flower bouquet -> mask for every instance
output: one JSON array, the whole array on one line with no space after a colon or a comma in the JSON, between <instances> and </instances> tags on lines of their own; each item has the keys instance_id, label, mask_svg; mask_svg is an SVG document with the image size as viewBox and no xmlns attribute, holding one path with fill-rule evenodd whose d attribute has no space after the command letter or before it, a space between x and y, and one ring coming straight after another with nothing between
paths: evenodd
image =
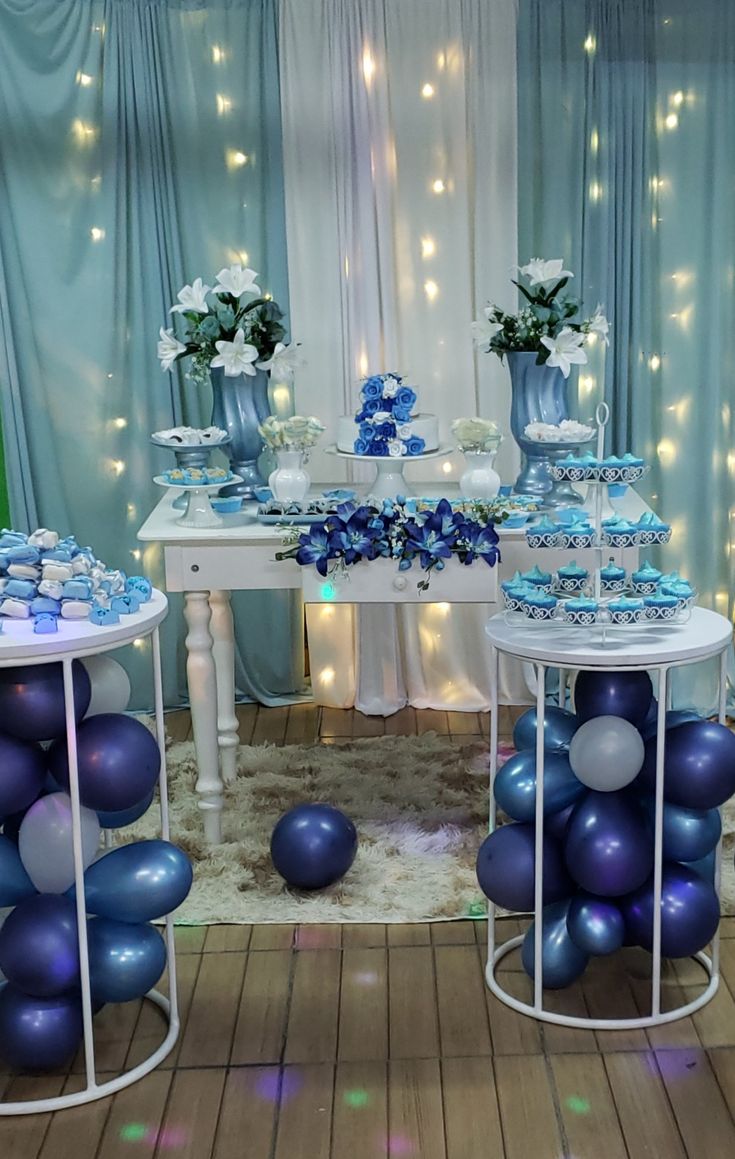
<instances>
[{"instance_id":1,"label":"flower bouquet","mask_svg":"<svg viewBox=\"0 0 735 1159\"><path fill-rule=\"evenodd\" d=\"M308 531L287 530L284 535L286 550L276 553L276 559L294 559L302 566L314 565L321 576L349 575L348 568L358 562L384 558L396 560L400 571L410 569L416 559L425 574L416 585L420 592L428 590L431 571L441 571L453 556L467 566L479 558L492 567L499 561L498 536L492 520L482 521L468 517L463 511L455 511L446 499L441 499L433 510L409 512L404 499L342 503L335 513L310 527Z\"/></svg>"},{"instance_id":2,"label":"flower bouquet","mask_svg":"<svg viewBox=\"0 0 735 1159\"><path fill-rule=\"evenodd\" d=\"M280 420L270 415L258 428L266 446L274 451L287 450L307 451L314 447L326 427L314 416L307 416L295 415L284 420Z\"/></svg>"},{"instance_id":3,"label":"flower bouquet","mask_svg":"<svg viewBox=\"0 0 735 1159\"><path fill-rule=\"evenodd\" d=\"M456 418L451 425L451 430L459 449L464 452L496 452L502 440L502 436L496 422L476 417L471 418Z\"/></svg>"},{"instance_id":4,"label":"flower bouquet","mask_svg":"<svg viewBox=\"0 0 735 1159\"><path fill-rule=\"evenodd\" d=\"M416 392L410 387L403 385L402 377L394 373L367 377L361 388L361 407L354 419L359 428L354 444L354 453L363 456L397 458L420 455L425 449L425 440L414 434L412 424L412 410L417 400Z\"/></svg>"},{"instance_id":5,"label":"flower bouquet","mask_svg":"<svg viewBox=\"0 0 735 1159\"><path fill-rule=\"evenodd\" d=\"M476 346L486 352L494 352L502 359L507 352L536 352L538 365L558 366L566 379L569 375L572 364L586 364L587 356L583 347L593 336L609 344L609 323L599 303L591 317L580 321L574 320L580 309L579 300L561 293L574 273L563 269L563 259L546 260L535 258L517 269L528 285L511 278L525 300L525 305L514 315L493 304L484 307L482 319L471 324Z\"/></svg>"}]
</instances>

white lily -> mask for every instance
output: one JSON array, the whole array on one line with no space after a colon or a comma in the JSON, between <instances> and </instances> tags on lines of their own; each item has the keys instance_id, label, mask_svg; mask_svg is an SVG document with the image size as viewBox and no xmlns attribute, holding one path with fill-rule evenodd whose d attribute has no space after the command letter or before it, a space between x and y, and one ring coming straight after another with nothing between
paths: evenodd
<instances>
[{"instance_id":1,"label":"white lily","mask_svg":"<svg viewBox=\"0 0 735 1159\"><path fill-rule=\"evenodd\" d=\"M559 279L563 277L574 277L573 272L563 269L563 259L546 260L538 258L532 258L527 265L518 268L520 274L528 277L531 286L542 285Z\"/></svg>"},{"instance_id":2,"label":"white lily","mask_svg":"<svg viewBox=\"0 0 735 1159\"><path fill-rule=\"evenodd\" d=\"M489 319L494 307L485 307L483 311L484 318L471 324L471 330L476 347L481 348L488 346L491 341L502 328L502 324L498 322L494 322Z\"/></svg>"},{"instance_id":3,"label":"white lily","mask_svg":"<svg viewBox=\"0 0 735 1159\"><path fill-rule=\"evenodd\" d=\"M257 364L258 368L270 372L271 378L274 382L291 382L296 369L304 365L304 361L299 352L297 344L286 345L281 342L277 342L270 359L260 360Z\"/></svg>"},{"instance_id":4,"label":"white lily","mask_svg":"<svg viewBox=\"0 0 735 1159\"><path fill-rule=\"evenodd\" d=\"M209 314L209 307L206 301L206 295L210 292L211 287L203 284L202 278L196 278L192 284L184 286L177 296L180 303L171 308L170 313L192 311L202 314Z\"/></svg>"},{"instance_id":5,"label":"white lily","mask_svg":"<svg viewBox=\"0 0 735 1159\"><path fill-rule=\"evenodd\" d=\"M238 329L233 342L221 340L215 343L218 353L210 362L211 368L223 367L226 376L234 377L242 373L254 376L256 372L253 364L258 357L258 351L256 347L245 342L245 337L242 329Z\"/></svg>"},{"instance_id":6,"label":"white lily","mask_svg":"<svg viewBox=\"0 0 735 1159\"><path fill-rule=\"evenodd\" d=\"M157 353L160 360L163 371L169 371L179 354L185 352L186 346L177 340L174 335L172 329L166 330L161 327L159 331L160 339L157 348Z\"/></svg>"},{"instance_id":7,"label":"white lily","mask_svg":"<svg viewBox=\"0 0 735 1159\"><path fill-rule=\"evenodd\" d=\"M228 293L238 299L245 293L260 294L260 289L254 280L257 275L255 271L248 268L244 269L240 264L235 264L228 268L223 268L217 275L217 283L214 288L213 293Z\"/></svg>"},{"instance_id":8,"label":"white lily","mask_svg":"<svg viewBox=\"0 0 735 1159\"><path fill-rule=\"evenodd\" d=\"M582 347L585 337L584 333L573 331L570 327L565 327L553 338L543 335L540 339L541 344L550 351L546 364L550 366L558 366L566 379L569 375L572 364L587 364L587 356Z\"/></svg>"},{"instance_id":9,"label":"white lily","mask_svg":"<svg viewBox=\"0 0 735 1159\"><path fill-rule=\"evenodd\" d=\"M602 305L598 302L593 315L588 322L588 333L597 335L605 344L609 346L609 322L602 311Z\"/></svg>"}]
</instances>

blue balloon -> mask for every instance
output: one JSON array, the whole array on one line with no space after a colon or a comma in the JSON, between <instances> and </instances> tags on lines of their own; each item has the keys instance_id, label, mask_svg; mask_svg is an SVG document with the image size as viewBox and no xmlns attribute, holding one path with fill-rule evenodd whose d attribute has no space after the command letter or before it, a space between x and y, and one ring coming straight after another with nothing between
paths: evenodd
<instances>
[{"instance_id":1,"label":"blue balloon","mask_svg":"<svg viewBox=\"0 0 735 1159\"><path fill-rule=\"evenodd\" d=\"M66 896L43 894L22 901L8 916L0 929L0 968L9 981L25 993L34 997L55 997L72 989L79 980L79 955L75 904Z\"/></svg>"},{"instance_id":2,"label":"blue balloon","mask_svg":"<svg viewBox=\"0 0 735 1159\"><path fill-rule=\"evenodd\" d=\"M4 732L21 739L35 741L51 740L65 735L66 727L62 663L53 663L0 669L0 718ZM88 707L91 697L91 683L85 668L79 660L74 660L72 666L75 718L78 724Z\"/></svg>"},{"instance_id":3,"label":"blue balloon","mask_svg":"<svg viewBox=\"0 0 735 1159\"><path fill-rule=\"evenodd\" d=\"M625 789L611 792L590 791L576 807L568 826L565 848L566 866L574 879L586 892L605 897L623 896L644 883L653 868L653 847L645 811Z\"/></svg>"},{"instance_id":4,"label":"blue balloon","mask_svg":"<svg viewBox=\"0 0 735 1159\"><path fill-rule=\"evenodd\" d=\"M716 862L716 851L714 850L704 857L696 861L687 863L688 867L700 875L705 881L714 886Z\"/></svg>"},{"instance_id":5,"label":"blue balloon","mask_svg":"<svg viewBox=\"0 0 735 1159\"><path fill-rule=\"evenodd\" d=\"M114 849L91 864L85 874L86 909L88 913L124 922L135 923L147 922L171 913L184 901L190 890L193 878L192 866L186 854L169 842L157 839L134 842ZM74 896L76 887L71 887L70 896Z\"/></svg>"},{"instance_id":6,"label":"blue balloon","mask_svg":"<svg viewBox=\"0 0 735 1159\"><path fill-rule=\"evenodd\" d=\"M0 836L0 909L15 905L24 899L33 896L37 892L22 863L16 843L6 836Z\"/></svg>"},{"instance_id":7,"label":"blue balloon","mask_svg":"<svg viewBox=\"0 0 735 1159\"><path fill-rule=\"evenodd\" d=\"M549 751L568 750L571 739L579 724L576 715L564 709L547 704L544 713L544 749ZM537 726L537 711L534 706L517 719L513 732L513 744L517 750L535 749Z\"/></svg>"},{"instance_id":8,"label":"blue balloon","mask_svg":"<svg viewBox=\"0 0 735 1159\"><path fill-rule=\"evenodd\" d=\"M665 726L667 731L685 723L702 721L702 717L694 711L684 710L668 710L665 715ZM652 720L647 719L640 727L640 731L645 741L656 735L657 731L657 702L654 701L655 709Z\"/></svg>"},{"instance_id":9,"label":"blue balloon","mask_svg":"<svg viewBox=\"0 0 735 1159\"><path fill-rule=\"evenodd\" d=\"M157 740L140 721L124 714L104 713L83 720L76 731L80 795L82 804L91 809L107 812L127 810L141 802L155 786L160 772L160 754ZM62 738L53 744L48 755L49 767L56 781L67 791L69 787L69 772L66 739Z\"/></svg>"},{"instance_id":10,"label":"blue balloon","mask_svg":"<svg viewBox=\"0 0 735 1159\"><path fill-rule=\"evenodd\" d=\"M590 955L598 956L607 955L616 951L623 945L625 933L625 925L622 914L618 906L606 898L596 897L586 893L575 895L570 904L567 919L568 930L574 944L581 950Z\"/></svg>"},{"instance_id":11,"label":"blue balloon","mask_svg":"<svg viewBox=\"0 0 735 1159\"><path fill-rule=\"evenodd\" d=\"M715 848L720 838L722 827L721 817L718 809L700 810L687 808L664 801L663 814L663 858L668 861L694 862L703 858ZM650 820L651 839L653 839L655 820L655 801L649 796L644 804Z\"/></svg>"},{"instance_id":12,"label":"blue balloon","mask_svg":"<svg viewBox=\"0 0 735 1159\"><path fill-rule=\"evenodd\" d=\"M642 735L644 740L654 733L657 727L658 705L658 699L654 696L652 698L645 718L638 727Z\"/></svg>"},{"instance_id":13,"label":"blue balloon","mask_svg":"<svg viewBox=\"0 0 735 1159\"><path fill-rule=\"evenodd\" d=\"M37 998L25 994L9 983L0 990L0 1057L9 1065L23 1071L42 1071L53 1070L67 1063L75 1053L81 1041L83 1030L81 1002L78 996L65 995L49 998Z\"/></svg>"},{"instance_id":14,"label":"blue balloon","mask_svg":"<svg viewBox=\"0 0 735 1159\"><path fill-rule=\"evenodd\" d=\"M647 717L653 693L650 677L646 671L594 671L589 670L579 672L574 687L574 699L577 716L580 724L594 717L604 715L621 716L638 728Z\"/></svg>"},{"instance_id":15,"label":"blue balloon","mask_svg":"<svg viewBox=\"0 0 735 1159\"><path fill-rule=\"evenodd\" d=\"M158 930L152 925L123 922L97 917L90 921L88 927L89 958L92 998L95 1003L125 1002L142 997L153 987L160 978L166 966L166 946Z\"/></svg>"},{"instance_id":16,"label":"blue balloon","mask_svg":"<svg viewBox=\"0 0 735 1159\"><path fill-rule=\"evenodd\" d=\"M713 886L692 868L676 863L664 863L662 875L661 929L661 956L671 958L688 957L703 949L715 934L720 918L719 900ZM649 951L653 950L653 915L654 909L653 876L642 887L620 902L628 934L636 943Z\"/></svg>"},{"instance_id":17,"label":"blue balloon","mask_svg":"<svg viewBox=\"0 0 735 1159\"><path fill-rule=\"evenodd\" d=\"M341 879L353 864L357 849L357 835L354 823L339 810L326 804L302 804L290 810L281 817L274 828L270 846L273 865L290 887L306 890L321 889Z\"/></svg>"},{"instance_id":18,"label":"blue balloon","mask_svg":"<svg viewBox=\"0 0 735 1159\"><path fill-rule=\"evenodd\" d=\"M46 761L44 752L39 744L22 740L0 732L0 811L4 816L25 810L35 801L41 792L46 776Z\"/></svg>"},{"instance_id":19,"label":"blue balloon","mask_svg":"<svg viewBox=\"0 0 735 1159\"><path fill-rule=\"evenodd\" d=\"M542 980L544 989L561 989L571 984L584 972L589 960L589 955L575 945L568 932L567 921L570 903L567 899L545 907L542 914ZM531 978L535 979L535 919L527 931L522 944L521 957L524 970Z\"/></svg>"},{"instance_id":20,"label":"blue balloon","mask_svg":"<svg viewBox=\"0 0 735 1159\"><path fill-rule=\"evenodd\" d=\"M530 822L535 819L536 791L536 761L535 750L526 749L511 756L497 773L494 783L494 793L497 804L515 821ZM572 771L567 753L547 752L544 761L544 814L556 813L577 801L585 794L586 788L576 777Z\"/></svg>"},{"instance_id":21,"label":"blue balloon","mask_svg":"<svg viewBox=\"0 0 735 1159\"><path fill-rule=\"evenodd\" d=\"M727 728L719 723L700 720L681 724L666 733L664 755L664 793L666 800L686 808L705 810L720 806L735 793L735 735ZM655 787L656 737L645 742L644 762L636 783L638 787L654 792Z\"/></svg>"},{"instance_id":22,"label":"blue balloon","mask_svg":"<svg viewBox=\"0 0 735 1159\"><path fill-rule=\"evenodd\" d=\"M514 912L527 912L534 909L535 899L534 879L535 859L535 826L528 824L513 823L501 826L485 838L477 854L476 869L479 884L486 896L496 904ZM543 833L543 905L549 904L567 897L573 891L573 885L564 865L563 853L560 843Z\"/></svg>"},{"instance_id":23,"label":"blue balloon","mask_svg":"<svg viewBox=\"0 0 735 1159\"><path fill-rule=\"evenodd\" d=\"M145 814L152 804L155 794L155 787L140 801L128 809L115 812L101 811L97 813L99 821L101 827L107 829L118 829L133 823Z\"/></svg>"},{"instance_id":24,"label":"blue balloon","mask_svg":"<svg viewBox=\"0 0 735 1159\"><path fill-rule=\"evenodd\" d=\"M576 806L576 802L557 812L549 814L544 821L544 832L564 844L568 829L568 825Z\"/></svg>"}]
</instances>

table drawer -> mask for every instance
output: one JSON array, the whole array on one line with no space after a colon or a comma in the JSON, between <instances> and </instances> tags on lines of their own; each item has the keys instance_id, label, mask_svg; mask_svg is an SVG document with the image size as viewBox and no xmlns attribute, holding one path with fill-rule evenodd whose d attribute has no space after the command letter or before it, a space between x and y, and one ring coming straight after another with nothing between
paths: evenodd
<instances>
[{"instance_id":1,"label":"table drawer","mask_svg":"<svg viewBox=\"0 0 735 1159\"><path fill-rule=\"evenodd\" d=\"M336 602L349 603L401 603L412 602L497 603L498 567L489 568L482 560L466 567L452 558L442 571L431 571L428 592L419 592L417 584L427 576L416 564L406 571L399 571L395 561L381 559L349 566L346 577L338 574L325 580L311 567L301 569L304 601L310 603Z\"/></svg>"},{"instance_id":2,"label":"table drawer","mask_svg":"<svg viewBox=\"0 0 735 1159\"><path fill-rule=\"evenodd\" d=\"M301 589L301 568L292 560L276 561L275 554L281 545L241 545L222 543L197 546L171 546L165 548L166 587L168 591Z\"/></svg>"}]
</instances>

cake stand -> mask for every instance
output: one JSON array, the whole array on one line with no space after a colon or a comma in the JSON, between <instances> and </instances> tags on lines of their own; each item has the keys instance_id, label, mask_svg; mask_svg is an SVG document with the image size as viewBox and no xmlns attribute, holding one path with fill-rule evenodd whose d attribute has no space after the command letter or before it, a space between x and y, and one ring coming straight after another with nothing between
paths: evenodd
<instances>
[{"instance_id":1,"label":"cake stand","mask_svg":"<svg viewBox=\"0 0 735 1159\"><path fill-rule=\"evenodd\" d=\"M372 483L368 485L368 493L378 498L394 498L399 495L408 496L414 493L410 484L404 478L403 469L406 464L424 461L448 455L454 451L455 447L448 445L441 446L435 450L412 456L403 456L399 458L370 456L341 451L336 444L324 448L326 452L350 461L370 463L376 467L376 476Z\"/></svg>"},{"instance_id":2,"label":"cake stand","mask_svg":"<svg viewBox=\"0 0 735 1159\"><path fill-rule=\"evenodd\" d=\"M555 480L549 472L549 466L554 465L565 456L590 443L598 437L594 432L588 439L569 442L558 442L524 439L524 451L531 445L535 450L535 459L538 474L534 484L537 489L531 489L530 493L534 494L547 506L553 508L562 506L577 505L583 503L583 496L573 488L570 482ZM542 486L546 486L548 480L549 490L542 490ZM542 467L544 477L541 481Z\"/></svg>"},{"instance_id":3,"label":"cake stand","mask_svg":"<svg viewBox=\"0 0 735 1159\"><path fill-rule=\"evenodd\" d=\"M233 474L227 479L217 483L198 485L173 484L163 476L156 476L153 481L158 485L179 493L184 499L188 498L188 505L184 513L176 522L181 526L189 528L214 528L224 526L224 519L213 510L209 496L218 493L223 486L242 481L241 477Z\"/></svg>"},{"instance_id":4,"label":"cake stand","mask_svg":"<svg viewBox=\"0 0 735 1159\"><path fill-rule=\"evenodd\" d=\"M210 461L210 452L214 449L225 447L231 440L230 435L226 434L216 442L212 440L195 444L184 444L161 438L153 433L150 437L150 442L155 446L169 450L174 454L176 467L181 469L206 468ZM178 495L173 504L174 508L185 511L187 507L186 495Z\"/></svg>"}]
</instances>

